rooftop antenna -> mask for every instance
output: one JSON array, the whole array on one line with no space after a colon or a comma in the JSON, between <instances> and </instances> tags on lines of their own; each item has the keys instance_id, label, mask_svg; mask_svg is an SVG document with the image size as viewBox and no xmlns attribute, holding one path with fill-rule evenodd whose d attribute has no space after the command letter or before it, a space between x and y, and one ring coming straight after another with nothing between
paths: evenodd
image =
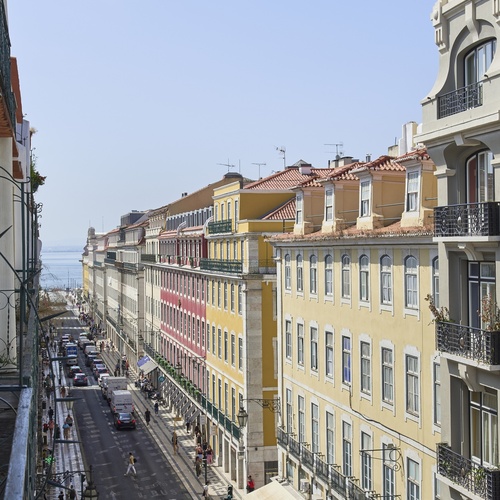
<instances>
[{"instance_id":1,"label":"rooftop antenna","mask_svg":"<svg viewBox=\"0 0 500 500\"><path fill-rule=\"evenodd\" d=\"M261 179L260 170L261 166L266 166L266 163L252 163L252 165L257 165L258 167L258 178Z\"/></svg>"},{"instance_id":2,"label":"rooftop antenna","mask_svg":"<svg viewBox=\"0 0 500 500\"><path fill-rule=\"evenodd\" d=\"M343 154L344 154L342 150L343 148L343 142L338 142L340 143L328 143L323 145L334 146L335 146L336 150L336 158L337 160L340 159Z\"/></svg>"},{"instance_id":3,"label":"rooftop antenna","mask_svg":"<svg viewBox=\"0 0 500 500\"><path fill-rule=\"evenodd\" d=\"M281 147L276 147L276 149L280 155L282 155L284 165L284 169L286 169L286 150L285 146L279 146Z\"/></svg>"},{"instance_id":4,"label":"rooftop antenna","mask_svg":"<svg viewBox=\"0 0 500 500\"><path fill-rule=\"evenodd\" d=\"M230 168L234 168L236 166L233 164L229 164L229 158L227 163L217 163L217 165L219 165L226 166L228 170L229 173L230 169Z\"/></svg>"}]
</instances>

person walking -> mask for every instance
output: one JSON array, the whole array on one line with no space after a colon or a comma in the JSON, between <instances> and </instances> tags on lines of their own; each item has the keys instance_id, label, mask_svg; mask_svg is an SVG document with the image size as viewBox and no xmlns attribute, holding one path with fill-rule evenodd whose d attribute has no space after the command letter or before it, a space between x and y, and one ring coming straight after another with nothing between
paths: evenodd
<instances>
[{"instance_id":1,"label":"person walking","mask_svg":"<svg viewBox=\"0 0 500 500\"><path fill-rule=\"evenodd\" d=\"M255 489L255 484L253 479L251 475L248 476L247 487L247 492L249 493L254 491Z\"/></svg>"},{"instance_id":2,"label":"person walking","mask_svg":"<svg viewBox=\"0 0 500 500\"><path fill-rule=\"evenodd\" d=\"M76 500L77 496L76 497L76 492L73 485L71 483L69 493L69 499L72 500Z\"/></svg>"},{"instance_id":3,"label":"person walking","mask_svg":"<svg viewBox=\"0 0 500 500\"><path fill-rule=\"evenodd\" d=\"M208 499L209 497L209 481L206 481L206 482L203 488L203 495L202 493L203 498Z\"/></svg>"},{"instance_id":4,"label":"person walking","mask_svg":"<svg viewBox=\"0 0 500 500\"><path fill-rule=\"evenodd\" d=\"M145 416L146 422L149 427L151 417L151 413L150 413L149 409L146 409Z\"/></svg>"},{"instance_id":5,"label":"person walking","mask_svg":"<svg viewBox=\"0 0 500 500\"><path fill-rule=\"evenodd\" d=\"M51 406L49 406L48 413L48 415L49 419L53 419L54 411Z\"/></svg>"},{"instance_id":6,"label":"person walking","mask_svg":"<svg viewBox=\"0 0 500 500\"><path fill-rule=\"evenodd\" d=\"M128 465L126 473L125 472L124 476L128 476L131 471L133 472L134 476L136 476L136 472L135 465L136 460L132 452L129 452L128 463Z\"/></svg>"},{"instance_id":7,"label":"person walking","mask_svg":"<svg viewBox=\"0 0 500 500\"><path fill-rule=\"evenodd\" d=\"M159 403L157 402L155 402L154 407L155 415L158 416L159 408Z\"/></svg>"},{"instance_id":8,"label":"person walking","mask_svg":"<svg viewBox=\"0 0 500 500\"><path fill-rule=\"evenodd\" d=\"M58 500L64 500L64 492L61 490L58 496Z\"/></svg>"},{"instance_id":9,"label":"person walking","mask_svg":"<svg viewBox=\"0 0 500 500\"><path fill-rule=\"evenodd\" d=\"M63 435L65 440L69 440L70 434L69 436L70 431L70 427L66 421L63 425Z\"/></svg>"},{"instance_id":10,"label":"person walking","mask_svg":"<svg viewBox=\"0 0 500 500\"><path fill-rule=\"evenodd\" d=\"M176 431L174 431L172 435L172 442L174 453L175 454L177 454L178 444L178 439Z\"/></svg>"},{"instance_id":11,"label":"person walking","mask_svg":"<svg viewBox=\"0 0 500 500\"><path fill-rule=\"evenodd\" d=\"M49 433L50 437L50 440L52 440L55 426L55 423L53 419L51 418L50 417L48 424Z\"/></svg>"},{"instance_id":12,"label":"person walking","mask_svg":"<svg viewBox=\"0 0 500 500\"><path fill-rule=\"evenodd\" d=\"M197 455L195 460L195 464L196 474L198 478L201 474L201 469L202 461L199 456L200 455Z\"/></svg>"}]
</instances>

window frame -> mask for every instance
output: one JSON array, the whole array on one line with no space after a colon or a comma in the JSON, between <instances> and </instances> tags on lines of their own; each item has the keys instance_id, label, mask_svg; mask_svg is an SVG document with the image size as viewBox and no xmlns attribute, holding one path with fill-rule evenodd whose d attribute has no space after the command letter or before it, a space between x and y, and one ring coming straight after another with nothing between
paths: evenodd
<instances>
[{"instance_id":1,"label":"window frame","mask_svg":"<svg viewBox=\"0 0 500 500\"><path fill-rule=\"evenodd\" d=\"M317 295L317 262L318 260L316 255L312 254L309 259L309 293L312 295Z\"/></svg>"},{"instance_id":2,"label":"window frame","mask_svg":"<svg viewBox=\"0 0 500 500\"><path fill-rule=\"evenodd\" d=\"M360 389L361 393L367 395L371 395L372 390L371 371L371 343L364 341L360 341Z\"/></svg>"},{"instance_id":3,"label":"window frame","mask_svg":"<svg viewBox=\"0 0 500 500\"><path fill-rule=\"evenodd\" d=\"M406 413L418 417L420 413L420 362L419 357L412 354L406 354L405 357L406 405Z\"/></svg>"},{"instance_id":4,"label":"window frame","mask_svg":"<svg viewBox=\"0 0 500 500\"><path fill-rule=\"evenodd\" d=\"M341 295L343 299L349 300L351 297L351 260L349 254L343 254L341 260Z\"/></svg>"},{"instance_id":5,"label":"window frame","mask_svg":"<svg viewBox=\"0 0 500 500\"><path fill-rule=\"evenodd\" d=\"M298 293L303 293L303 259L302 254L299 253L296 258L296 278L297 284L296 288Z\"/></svg>"},{"instance_id":6,"label":"window frame","mask_svg":"<svg viewBox=\"0 0 500 500\"><path fill-rule=\"evenodd\" d=\"M317 326L311 326L310 329L310 370L317 372L319 363L318 356L318 330Z\"/></svg>"},{"instance_id":7,"label":"window frame","mask_svg":"<svg viewBox=\"0 0 500 500\"><path fill-rule=\"evenodd\" d=\"M369 277L370 263L369 258L366 254L362 254L359 259L359 300L363 302L369 302L369 287L370 289Z\"/></svg>"},{"instance_id":8,"label":"window frame","mask_svg":"<svg viewBox=\"0 0 500 500\"><path fill-rule=\"evenodd\" d=\"M388 306L392 306L393 302L392 285L392 259L389 255L385 254L380 257L380 299L381 305ZM385 264L388 260L389 265Z\"/></svg>"},{"instance_id":9,"label":"window frame","mask_svg":"<svg viewBox=\"0 0 500 500\"><path fill-rule=\"evenodd\" d=\"M324 265L325 267L324 272L325 290L324 292L326 297L333 297L333 258L331 254L326 254L324 260Z\"/></svg>"},{"instance_id":10,"label":"window frame","mask_svg":"<svg viewBox=\"0 0 500 500\"><path fill-rule=\"evenodd\" d=\"M350 336L344 335L342 337L342 383L345 385L351 386L352 382L352 340Z\"/></svg>"},{"instance_id":11,"label":"window frame","mask_svg":"<svg viewBox=\"0 0 500 500\"><path fill-rule=\"evenodd\" d=\"M418 284L418 259L412 255L408 255L404 260L404 281L405 303L405 308L411 310L418 310L418 295L419 291Z\"/></svg>"}]
</instances>

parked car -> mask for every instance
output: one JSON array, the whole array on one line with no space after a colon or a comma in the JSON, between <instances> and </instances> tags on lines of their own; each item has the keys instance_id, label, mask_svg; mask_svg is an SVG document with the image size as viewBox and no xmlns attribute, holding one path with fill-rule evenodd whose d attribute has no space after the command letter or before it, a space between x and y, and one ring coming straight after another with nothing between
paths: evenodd
<instances>
[{"instance_id":1,"label":"parked car","mask_svg":"<svg viewBox=\"0 0 500 500\"><path fill-rule=\"evenodd\" d=\"M126 412L121 412L119 413L115 413L113 417L114 419L114 425L117 430L123 429L136 429L136 422L131 413Z\"/></svg>"},{"instance_id":2,"label":"parked car","mask_svg":"<svg viewBox=\"0 0 500 500\"><path fill-rule=\"evenodd\" d=\"M98 356L97 354L93 354L86 356L85 365L90 367L95 359L99 357Z\"/></svg>"},{"instance_id":3,"label":"parked car","mask_svg":"<svg viewBox=\"0 0 500 500\"><path fill-rule=\"evenodd\" d=\"M98 382L99 380L99 379L102 374L106 374L109 375L109 373L106 367L100 367L100 366L95 370L94 375L95 378Z\"/></svg>"},{"instance_id":4,"label":"parked car","mask_svg":"<svg viewBox=\"0 0 500 500\"><path fill-rule=\"evenodd\" d=\"M83 341L84 342L89 340L87 334L82 334L79 336L78 345L82 350L83 345Z\"/></svg>"},{"instance_id":5,"label":"parked car","mask_svg":"<svg viewBox=\"0 0 500 500\"><path fill-rule=\"evenodd\" d=\"M83 373L76 373L74 377L73 384L73 386L88 386L88 381L87 376Z\"/></svg>"},{"instance_id":6,"label":"parked car","mask_svg":"<svg viewBox=\"0 0 500 500\"><path fill-rule=\"evenodd\" d=\"M79 366L75 365L68 367L68 376L69 378L73 378L77 373L83 373L83 371Z\"/></svg>"},{"instance_id":7,"label":"parked car","mask_svg":"<svg viewBox=\"0 0 500 500\"><path fill-rule=\"evenodd\" d=\"M100 369L104 368L107 369L105 364L103 363L97 363L97 362L93 364L92 370L94 377L97 377L97 370Z\"/></svg>"}]
</instances>

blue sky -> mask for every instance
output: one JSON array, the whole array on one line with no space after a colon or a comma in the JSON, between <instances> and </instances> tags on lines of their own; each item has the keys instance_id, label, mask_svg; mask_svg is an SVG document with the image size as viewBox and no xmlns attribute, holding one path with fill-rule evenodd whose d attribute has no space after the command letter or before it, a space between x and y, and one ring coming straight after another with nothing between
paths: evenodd
<instances>
[{"instance_id":1,"label":"blue sky","mask_svg":"<svg viewBox=\"0 0 500 500\"><path fill-rule=\"evenodd\" d=\"M24 113L37 132L33 139L40 174L48 176L36 199L44 204L41 233L45 245L85 245L88 226L107 231L120 224L120 216L130 211L157 208L221 178L228 171L227 162L248 178L258 178L259 162L261 177L283 168L283 159L275 148L285 146L288 166L301 159L325 168L337 149L326 144L343 143L342 153L362 159L368 152L374 157L385 154L407 121L421 122L421 102L432 87L437 71L438 53L430 17L433 0L395 0L346 2L331 0L256 0L252 1L158 0L89 0L82 2L63 0L10 0L8 7L12 55L18 58Z\"/></svg>"}]
</instances>

